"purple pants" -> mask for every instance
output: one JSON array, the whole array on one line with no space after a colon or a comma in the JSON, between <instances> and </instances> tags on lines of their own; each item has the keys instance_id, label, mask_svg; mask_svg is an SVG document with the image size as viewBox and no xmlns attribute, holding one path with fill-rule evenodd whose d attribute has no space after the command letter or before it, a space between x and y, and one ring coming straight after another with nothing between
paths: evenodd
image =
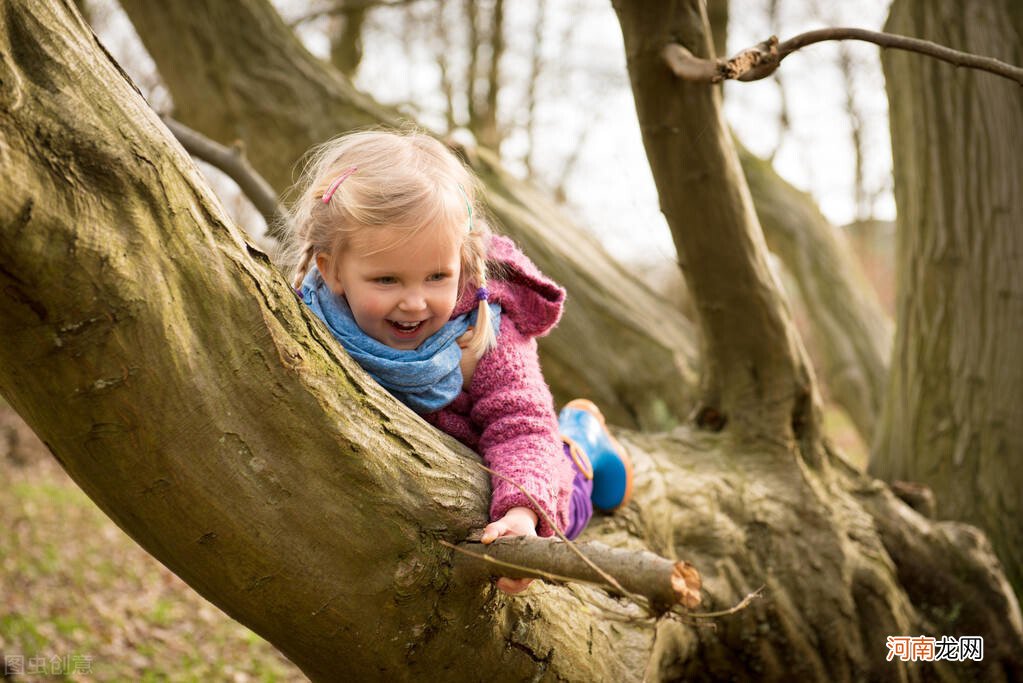
<instances>
[{"instance_id":1,"label":"purple pants","mask_svg":"<svg viewBox=\"0 0 1023 683\"><path fill-rule=\"evenodd\" d=\"M570 498L569 511L569 525L564 531L565 536L571 540L579 536L590 520L593 514L593 505L591 499L593 484L592 480L585 477L576 465L572 457L568 444L564 444L564 455L572 461L575 472Z\"/></svg>"}]
</instances>

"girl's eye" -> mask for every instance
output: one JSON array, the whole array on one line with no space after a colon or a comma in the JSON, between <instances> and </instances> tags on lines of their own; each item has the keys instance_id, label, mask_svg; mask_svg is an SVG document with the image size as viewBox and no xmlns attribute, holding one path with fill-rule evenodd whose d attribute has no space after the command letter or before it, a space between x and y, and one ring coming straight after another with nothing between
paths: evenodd
<instances>
[{"instance_id":1,"label":"girl's eye","mask_svg":"<svg viewBox=\"0 0 1023 683\"><path fill-rule=\"evenodd\" d=\"M392 284L396 282L396 278L389 276L385 276L383 277L379 277L374 279L375 282L379 284Z\"/></svg>"},{"instance_id":2,"label":"girl's eye","mask_svg":"<svg viewBox=\"0 0 1023 683\"><path fill-rule=\"evenodd\" d=\"M443 280L447 278L447 273L438 272L431 275L428 279L431 281L439 281Z\"/></svg>"}]
</instances>

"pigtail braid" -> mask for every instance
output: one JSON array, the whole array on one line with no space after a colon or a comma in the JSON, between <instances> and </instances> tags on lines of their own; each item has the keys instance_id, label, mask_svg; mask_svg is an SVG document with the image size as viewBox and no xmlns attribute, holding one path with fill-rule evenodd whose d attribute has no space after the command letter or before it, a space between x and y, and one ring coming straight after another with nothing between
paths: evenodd
<instances>
[{"instance_id":1,"label":"pigtail braid","mask_svg":"<svg viewBox=\"0 0 1023 683\"><path fill-rule=\"evenodd\" d=\"M489 350L497 346L497 337L493 327L487 298L487 263L484 255L478 254L473 260L473 280L477 283L478 313L474 333L467 346L471 353L478 359Z\"/></svg>"},{"instance_id":2,"label":"pigtail braid","mask_svg":"<svg viewBox=\"0 0 1023 683\"><path fill-rule=\"evenodd\" d=\"M311 262L313 258L314 246L311 242L307 242L303 250L299 261L295 269L292 284L295 290L300 290L303 282L309 270Z\"/></svg>"}]
</instances>

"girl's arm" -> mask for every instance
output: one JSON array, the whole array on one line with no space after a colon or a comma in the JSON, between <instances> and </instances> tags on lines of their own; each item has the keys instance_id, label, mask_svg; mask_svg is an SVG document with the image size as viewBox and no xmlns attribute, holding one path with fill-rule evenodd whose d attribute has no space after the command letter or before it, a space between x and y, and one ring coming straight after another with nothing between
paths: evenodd
<instances>
[{"instance_id":1,"label":"girl's arm","mask_svg":"<svg viewBox=\"0 0 1023 683\"><path fill-rule=\"evenodd\" d=\"M568 498L573 474L570 461L564 456L551 394L541 372L535 339L521 334L510 320L502 328L497 347L488 352L478 363L469 390L472 406L470 417L479 427L481 434L479 449L487 466L523 487L539 504L539 511L516 486L492 475L491 520L500 521L512 508L528 508L537 513L539 536L550 536L555 532L540 511L562 528L567 526Z\"/></svg>"}]
</instances>

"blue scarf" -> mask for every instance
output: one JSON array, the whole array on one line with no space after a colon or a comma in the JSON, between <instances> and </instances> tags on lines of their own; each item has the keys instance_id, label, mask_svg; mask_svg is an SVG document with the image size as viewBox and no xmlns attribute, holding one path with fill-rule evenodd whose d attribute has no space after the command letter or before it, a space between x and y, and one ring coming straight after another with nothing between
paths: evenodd
<instances>
[{"instance_id":1,"label":"blue scarf","mask_svg":"<svg viewBox=\"0 0 1023 683\"><path fill-rule=\"evenodd\" d=\"M393 349L369 336L359 328L346 299L335 295L324 282L314 265L304 279L300 292L301 298L317 317L324 321L334 337L338 339L350 356L380 384L417 413L424 414L438 410L453 401L461 391L463 380L460 364L462 352L456 341L476 321L477 309L452 319L414 350ZM489 302L492 323L496 335L500 329L501 305Z\"/></svg>"}]
</instances>

